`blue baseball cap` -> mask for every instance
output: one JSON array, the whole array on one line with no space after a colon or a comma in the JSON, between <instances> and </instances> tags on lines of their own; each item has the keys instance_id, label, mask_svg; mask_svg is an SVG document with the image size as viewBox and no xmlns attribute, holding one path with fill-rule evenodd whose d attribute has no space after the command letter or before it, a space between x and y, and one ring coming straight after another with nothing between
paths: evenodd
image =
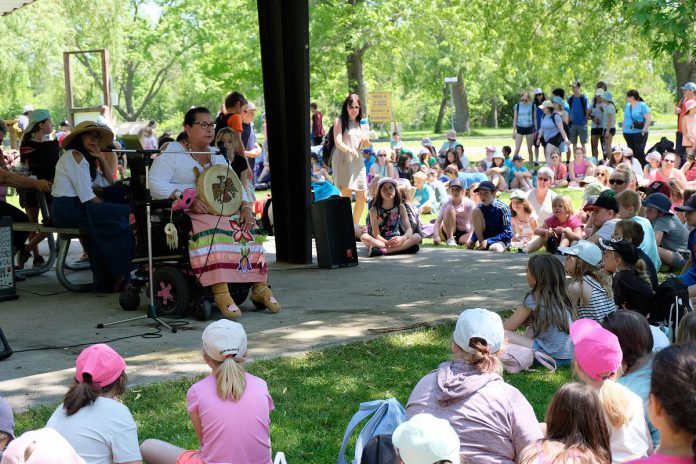
<instances>
[{"instance_id":1,"label":"blue baseball cap","mask_svg":"<svg viewBox=\"0 0 696 464\"><path fill-rule=\"evenodd\" d=\"M681 86L681 90L689 90L696 91L696 83L692 82L687 82L682 88Z\"/></svg>"},{"instance_id":2,"label":"blue baseball cap","mask_svg":"<svg viewBox=\"0 0 696 464\"><path fill-rule=\"evenodd\" d=\"M657 192L649 194L642 202L643 206L655 209L663 213L667 214L671 214L672 203L670 199L666 195L662 193Z\"/></svg>"},{"instance_id":3,"label":"blue baseball cap","mask_svg":"<svg viewBox=\"0 0 696 464\"><path fill-rule=\"evenodd\" d=\"M554 98L553 96L552 102L558 104L562 106L564 102L563 98L562 98L559 96L555 96Z\"/></svg>"}]
</instances>

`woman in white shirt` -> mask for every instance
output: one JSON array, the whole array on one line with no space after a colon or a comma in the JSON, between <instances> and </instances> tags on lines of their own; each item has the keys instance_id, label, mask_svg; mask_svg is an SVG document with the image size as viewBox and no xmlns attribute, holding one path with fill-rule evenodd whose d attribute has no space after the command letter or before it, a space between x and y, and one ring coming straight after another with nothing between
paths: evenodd
<instances>
[{"instance_id":1,"label":"woman in white shirt","mask_svg":"<svg viewBox=\"0 0 696 464\"><path fill-rule=\"evenodd\" d=\"M52 192L54 199L52 206L52 216L53 224L58 227L71 227L88 229L90 233L84 242L89 258L94 278L94 290L101 293L122 290L129 280L133 247L133 237L129 224L130 206L105 202L95 195L92 185L97 171L102 149L113 141L113 133L107 128L98 126L94 121L84 121L76 126L75 130L63 140L61 145L65 152L58 161Z\"/></svg>"}]
</instances>

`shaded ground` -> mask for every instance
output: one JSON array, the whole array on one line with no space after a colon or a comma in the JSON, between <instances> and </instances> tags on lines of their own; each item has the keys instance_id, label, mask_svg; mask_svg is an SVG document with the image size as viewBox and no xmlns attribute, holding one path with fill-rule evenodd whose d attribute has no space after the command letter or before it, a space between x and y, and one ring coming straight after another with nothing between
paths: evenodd
<instances>
[{"instance_id":1,"label":"shaded ground","mask_svg":"<svg viewBox=\"0 0 696 464\"><path fill-rule=\"evenodd\" d=\"M480 306L495 310L510 309L521 300L526 289L525 272L526 256L507 253L500 255L456 249L425 248L419 254L372 259L365 258L366 250L359 244L360 263L357 267L331 270L319 269L315 266L290 266L273 263L270 267L270 282L284 309L277 315L248 311L240 320L247 331L255 357L270 357L306 351L329 345L349 342L417 325L453 320L463 308ZM116 295L100 296L64 292L52 274L30 278L19 284L20 300L0 303L0 324L16 354L0 363L0 390L16 408L23 408L56 399L63 394L73 375L74 360L82 347L62 349L18 352L41 347L101 342L152 332L153 322L146 319L102 329L95 328L99 322L109 322L144 314L147 300L143 297L142 309L132 314L120 309ZM200 373L204 367L200 361L200 335L206 323L185 318L188 325L176 334L162 332L160 338L137 337L108 342L127 359L131 383L138 384ZM267 243L270 263L274 260L274 244L272 240ZM251 309L251 304L245 303L241 309Z\"/></svg>"}]
</instances>

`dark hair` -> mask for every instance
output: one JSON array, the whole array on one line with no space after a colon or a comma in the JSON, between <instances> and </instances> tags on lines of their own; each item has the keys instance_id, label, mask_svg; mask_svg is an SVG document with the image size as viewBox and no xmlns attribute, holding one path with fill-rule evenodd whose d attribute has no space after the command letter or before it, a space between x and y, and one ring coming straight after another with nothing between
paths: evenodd
<instances>
[{"instance_id":1,"label":"dark hair","mask_svg":"<svg viewBox=\"0 0 696 464\"><path fill-rule=\"evenodd\" d=\"M643 101L644 101L641 96L640 98L639 92L635 89L630 89L629 91L628 89L626 96L628 97L632 97L637 100L642 102Z\"/></svg>"},{"instance_id":2,"label":"dark hair","mask_svg":"<svg viewBox=\"0 0 696 464\"><path fill-rule=\"evenodd\" d=\"M186 133L182 131L177 136L175 140L177 142L181 142L186 140L187 136L187 134Z\"/></svg>"},{"instance_id":3,"label":"dark hair","mask_svg":"<svg viewBox=\"0 0 696 464\"><path fill-rule=\"evenodd\" d=\"M538 98L538 101L542 102L546 100L546 97L544 92L540 93L542 94L535 94L534 97L536 100L538 96L539 97L541 98Z\"/></svg>"},{"instance_id":4,"label":"dark hair","mask_svg":"<svg viewBox=\"0 0 696 464\"><path fill-rule=\"evenodd\" d=\"M313 109L318 109L318 106L316 102L311 102L310 104L310 108Z\"/></svg>"},{"instance_id":5,"label":"dark hair","mask_svg":"<svg viewBox=\"0 0 696 464\"><path fill-rule=\"evenodd\" d=\"M502 148L502 152L505 156L505 154L510 155L512 152L512 150L510 146L503 146Z\"/></svg>"},{"instance_id":6,"label":"dark hair","mask_svg":"<svg viewBox=\"0 0 696 464\"><path fill-rule=\"evenodd\" d=\"M66 415L70 416L78 412L81 408L89 405L95 402L98 397L103 393L108 393L114 391L115 396L120 396L125 392L127 383L127 375L124 371L115 381L108 385L100 388L92 384L91 374L83 374L83 382L79 382L75 381L63 398L63 406L66 411Z\"/></svg>"},{"instance_id":7,"label":"dark hair","mask_svg":"<svg viewBox=\"0 0 696 464\"><path fill-rule=\"evenodd\" d=\"M383 184L378 186L374 199L373 203L375 207L381 208L382 206L383 198L381 193L381 189L387 182ZM399 207L402 202L402 198L397 185L394 185L395 190L394 205L395 207Z\"/></svg>"},{"instance_id":8,"label":"dark hair","mask_svg":"<svg viewBox=\"0 0 696 464\"><path fill-rule=\"evenodd\" d=\"M505 165L505 160L501 158L497 157L493 157L491 163L492 167L504 167ZM500 164L498 165L496 164L496 160L500 161Z\"/></svg>"},{"instance_id":9,"label":"dark hair","mask_svg":"<svg viewBox=\"0 0 696 464\"><path fill-rule=\"evenodd\" d=\"M672 345L661 350L655 355L652 366L650 392L658 401L668 417L671 426L692 436L692 450L694 463L696 463L696 414L693 413L696 409L696 343Z\"/></svg>"},{"instance_id":10,"label":"dark hair","mask_svg":"<svg viewBox=\"0 0 696 464\"><path fill-rule=\"evenodd\" d=\"M456 145L453 150L451 147L446 153L444 162L445 166L451 165L452 164L456 164L459 170L463 169L463 164L460 159L459 155L456 151ZM454 161L449 161L448 157L451 152L454 157Z\"/></svg>"},{"instance_id":11,"label":"dark hair","mask_svg":"<svg viewBox=\"0 0 696 464\"><path fill-rule=\"evenodd\" d=\"M172 135L168 134L164 134L158 138L158 148L161 148L166 143L172 142L176 140L170 136Z\"/></svg>"},{"instance_id":12,"label":"dark hair","mask_svg":"<svg viewBox=\"0 0 696 464\"><path fill-rule=\"evenodd\" d=\"M566 97L565 96L565 90L562 88L557 88L552 90L552 95L561 97L562 98Z\"/></svg>"},{"instance_id":13,"label":"dark hair","mask_svg":"<svg viewBox=\"0 0 696 464\"><path fill-rule=\"evenodd\" d=\"M616 225L620 228L623 233L623 238L631 242L634 246L638 247L642 244L644 237L644 232L641 225L637 222L630 220L620 220Z\"/></svg>"},{"instance_id":14,"label":"dark hair","mask_svg":"<svg viewBox=\"0 0 696 464\"><path fill-rule=\"evenodd\" d=\"M244 95L239 92L235 91L229 94L225 99L224 105L226 109L230 109L234 107L239 103L243 106L247 104L248 102Z\"/></svg>"},{"instance_id":15,"label":"dark hair","mask_svg":"<svg viewBox=\"0 0 696 464\"><path fill-rule=\"evenodd\" d=\"M547 432L546 439L560 442L564 444L564 451L567 456L573 456L575 452L591 452L598 461L607 464L611 463L610 438L610 432L606 422L601 403L597 392L590 386L579 383L569 383L559 388L554 395L548 408L546 415Z\"/></svg>"},{"instance_id":16,"label":"dark hair","mask_svg":"<svg viewBox=\"0 0 696 464\"><path fill-rule=\"evenodd\" d=\"M358 114L356 118L358 121L363 118L363 110L360 98L357 94L349 94L344 101L342 106L340 118L342 127L342 132L346 132L349 128L349 124L348 107L351 103L357 103L360 107Z\"/></svg>"},{"instance_id":17,"label":"dark hair","mask_svg":"<svg viewBox=\"0 0 696 464\"><path fill-rule=\"evenodd\" d=\"M623 355L623 360L626 364L626 372L630 372L637 361L641 358L651 353L654 342L652 332L646 318L640 313L630 310L618 310L607 315L602 322L603 327L617 336Z\"/></svg>"},{"instance_id":18,"label":"dark hair","mask_svg":"<svg viewBox=\"0 0 696 464\"><path fill-rule=\"evenodd\" d=\"M97 161L95 157L87 150L82 140L82 134L79 134L73 138L70 143L66 148L67 151L71 149L77 151L82 154L87 161L89 165L90 176L93 181L96 177L97 171Z\"/></svg>"},{"instance_id":19,"label":"dark hair","mask_svg":"<svg viewBox=\"0 0 696 464\"><path fill-rule=\"evenodd\" d=\"M198 114L206 114L211 115L210 111L204 107L195 107L188 110L185 114L183 124L185 126L192 126L196 122L196 118Z\"/></svg>"},{"instance_id":20,"label":"dark hair","mask_svg":"<svg viewBox=\"0 0 696 464\"><path fill-rule=\"evenodd\" d=\"M33 136L38 130L38 125L42 124L50 119L50 117L43 120L37 122L23 134L22 138L22 142L25 142L31 139Z\"/></svg>"}]
</instances>

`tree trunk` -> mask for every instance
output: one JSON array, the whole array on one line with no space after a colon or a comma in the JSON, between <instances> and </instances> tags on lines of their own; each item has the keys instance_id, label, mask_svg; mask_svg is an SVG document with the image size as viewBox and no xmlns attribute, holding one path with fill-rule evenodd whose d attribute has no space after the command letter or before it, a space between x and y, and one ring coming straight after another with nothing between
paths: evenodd
<instances>
[{"instance_id":1,"label":"tree trunk","mask_svg":"<svg viewBox=\"0 0 696 464\"><path fill-rule=\"evenodd\" d=\"M461 68L457 74L458 80L454 88L455 120L455 130L459 132L470 132L470 119L468 103L468 98L464 83L463 74Z\"/></svg>"},{"instance_id":2,"label":"tree trunk","mask_svg":"<svg viewBox=\"0 0 696 464\"><path fill-rule=\"evenodd\" d=\"M434 129L434 133L439 134L442 132L442 126L444 115L446 110L448 95L448 86L444 84L443 91L443 97L440 106Z\"/></svg>"},{"instance_id":3,"label":"tree trunk","mask_svg":"<svg viewBox=\"0 0 696 464\"><path fill-rule=\"evenodd\" d=\"M363 59L364 49L350 50L346 60L349 92L357 94L360 98L363 114L366 115L368 110L367 105L367 94L364 80L363 63Z\"/></svg>"},{"instance_id":4,"label":"tree trunk","mask_svg":"<svg viewBox=\"0 0 696 464\"><path fill-rule=\"evenodd\" d=\"M497 129L498 127L498 104L497 97L495 94L492 98L492 127Z\"/></svg>"},{"instance_id":5,"label":"tree trunk","mask_svg":"<svg viewBox=\"0 0 696 464\"><path fill-rule=\"evenodd\" d=\"M672 56L673 66L675 71L677 82L677 99L681 99L681 91L679 90L686 82L696 82L696 63L690 53L685 56L680 52L675 52Z\"/></svg>"}]
</instances>

